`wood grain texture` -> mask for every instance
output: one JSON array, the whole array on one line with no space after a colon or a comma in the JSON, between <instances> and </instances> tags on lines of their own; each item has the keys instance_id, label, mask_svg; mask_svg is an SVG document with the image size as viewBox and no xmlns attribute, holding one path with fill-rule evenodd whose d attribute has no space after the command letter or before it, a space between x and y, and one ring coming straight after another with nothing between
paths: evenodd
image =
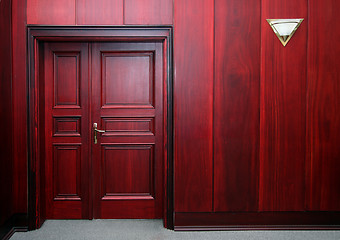
<instances>
[{"instance_id":1,"label":"wood grain texture","mask_svg":"<svg viewBox=\"0 0 340 240\"><path fill-rule=\"evenodd\" d=\"M52 149L53 155L52 171L53 177L52 187L53 195L54 200L62 201L66 202L72 200L77 201L82 200L82 185L84 185L81 180L82 173L81 172L81 145L73 144L63 145L65 144L54 144Z\"/></svg>"},{"instance_id":2,"label":"wood grain texture","mask_svg":"<svg viewBox=\"0 0 340 240\"><path fill-rule=\"evenodd\" d=\"M174 161L175 211L191 212L192 211L201 211L208 212L212 211L212 182L213 174L212 165L213 144L212 140L213 110L213 73L214 69L213 65L214 61L213 55L214 37L214 1L192 0L183 1L181 0L175 0L174 33Z\"/></svg>"},{"instance_id":3,"label":"wood grain texture","mask_svg":"<svg viewBox=\"0 0 340 240\"><path fill-rule=\"evenodd\" d=\"M13 175L14 179L13 192L14 196L13 199L14 211L20 213L27 213L27 107L26 100L27 96L26 83L26 24L26 0L12 0L12 62L16 64L12 64L12 88L13 110L13 159L13 165L14 171Z\"/></svg>"},{"instance_id":4,"label":"wood grain texture","mask_svg":"<svg viewBox=\"0 0 340 240\"><path fill-rule=\"evenodd\" d=\"M114 52L112 53L102 53L101 58L103 71L103 75L101 81L103 88L102 97L100 95L102 107L106 107L110 108L112 107L116 108L123 105L127 106L144 107L151 108L154 104L154 89L155 85L153 72L154 66L154 52L132 52L128 53L120 52Z\"/></svg>"},{"instance_id":5,"label":"wood grain texture","mask_svg":"<svg viewBox=\"0 0 340 240\"><path fill-rule=\"evenodd\" d=\"M70 43L56 42L54 43L45 43L45 47L44 66L40 66L40 68L44 67L43 75L40 79L40 87L44 92L44 97L40 96L40 102L44 103L39 107L42 112L44 107L44 115L41 120L41 137L45 140L40 142L42 142L41 153L43 157L42 168L44 178L42 179L44 188L42 196L45 202L46 219L88 219L90 216L89 197L89 179L91 175L89 171L90 161L90 148L89 144L90 140L89 106L88 47L88 43ZM63 134L53 134L58 128L56 119L63 119L61 118L73 119L79 122L78 133L76 130L74 134L67 134L65 127Z\"/></svg>"},{"instance_id":6,"label":"wood grain texture","mask_svg":"<svg viewBox=\"0 0 340 240\"><path fill-rule=\"evenodd\" d=\"M164 64L163 44L159 42L120 42L112 43L92 43L92 68L91 72L92 86L92 122L98 123L98 128L106 130L103 120L111 118L137 118L143 116L154 119L155 134L148 135L126 131L122 136L108 133L98 134L98 144L92 144L93 184L93 199L94 207L93 218L163 218L163 199L164 195L163 174L164 119L163 102L164 87L163 78L165 73Z\"/></svg>"},{"instance_id":7,"label":"wood grain texture","mask_svg":"<svg viewBox=\"0 0 340 240\"><path fill-rule=\"evenodd\" d=\"M29 87L30 112L29 117L29 169L30 189L29 193L30 203L30 229L39 228L44 218L40 209L44 207L41 198L46 192L39 192L46 189L44 182L40 180L40 168L44 169L44 161L40 161L40 154L46 154L38 142L45 143L45 139L38 137L40 131L45 130L45 126L39 123L39 118L44 119L44 101L38 101L39 96L43 97L45 91L37 91L38 81L38 75L43 76L48 70L44 69L44 56L43 51L44 41L53 41L53 37L58 37L58 42L78 39L80 42L114 41L115 51L129 52L133 51L142 52L154 52L155 69L154 73L155 79L160 79L155 88L155 105L140 109L132 108L120 108L101 109L105 113L113 112L115 118L126 119L128 114L134 113L133 119L149 119L153 116L161 116L153 125L152 129L160 136L164 133L164 140L155 151L155 155L162 157L166 156L169 147L165 140L172 131L167 128L168 119L163 109L167 108L166 112L171 112L172 105L168 105L166 90L171 92L171 82L166 71L169 67L170 60L171 29L162 27L130 29L117 27L104 28L88 27L64 27L28 26L30 68ZM111 218L115 213L121 217L152 218L156 217L160 218L164 212L169 220L173 211L162 209L163 204L168 209L168 201L163 201L163 191L159 191L160 196L156 194L156 198L161 206L160 215L149 209L155 204L149 200L147 204L135 202L118 201L115 209L107 202L103 202L106 209L102 213L102 218ZM155 172L159 174L155 181L155 189L169 186L162 180L169 181L163 171L167 172L170 163L161 161ZM80 207L75 204L69 204L70 212L66 206L56 203L56 216L65 217L69 214L79 216ZM113 145L118 142L122 145L130 145L132 137L127 135L114 138L111 136L102 138L102 143ZM135 145L141 143L148 145L153 145L156 138L151 134L145 134L136 139ZM66 108L60 113L60 117L76 110ZM97 102L100 109L101 104L100 98L94 98ZM33 61L38 57L43 60L38 62ZM69 43L64 46L70 45L74 46L75 42ZM53 128L49 128L48 132L52 132ZM90 74L94 70L90 67ZM100 67L96 69L101 73ZM147 210L149 215L144 215ZM88 74L83 72L82 76ZM63 52L62 49L56 52ZM80 59L87 59L85 56ZM109 114L108 118L113 118ZM56 108L53 110L61 110Z\"/></svg>"},{"instance_id":8,"label":"wood grain texture","mask_svg":"<svg viewBox=\"0 0 340 240\"><path fill-rule=\"evenodd\" d=\"M57 0L59 1L51 0L27 0L27 24L53 25L75 25L76 23L75 8L75 4L76 0Z\"/></svg>"},{"instance_id":9,"label":"wood grain texture","mask_svg":"<svg viewBox=\"0 0 340 240\"><path fill-rule=\"evenodd\" d=\"M306 171L308 174L306 179L307 185L307 209L314 211L340 211L340 146L340 74L339 69L340 63L340 47L339 43L340 35L340 29L332 26L334 22L339 22L340 18L337 10L340 6L340 1L328 0L320 2L315 0L310 0L309 11L310 11L309 22L308 63L307 113L307 158Z\"/></svg>"},{"instance_id":10,"label":"wood grain texture","mask_svg":"<svg viewBox=\"0 0 340 240\"><path fill-rule=\"evenodd\" d=\"M54 82L53 94L52 95L54 99L53 108L59 108L72 107L77 108L81 107L80 104L80 71L79 73L80 65L80 52L66 52L59 52L53 53L53 66L54 64L53 73L53 77L52 79Z\"/></svg>"},{"instance_id":11,"label":"wood grain texture","mask_svg":"<svg viewBox=\"0 0 340 240\"><path fill-rule=\"evenodd\" d=\"M260 0L247 1L233 0L227 1L215 0L215 68L214 113L214 211L257 211L258 186L259 116L260 56Z\"/></svg>"},{"instance_id":12,"label":"wood grain texture","mask_svg":"<svg viewBox=\"0 0 340 240\"><path fill-rule=\"evenodd\" d=\"M101 179L101 195L103 199L111 200L120 199L148 199L150 200L154 198L154 186L155 184L153 174L154 176L154 149L153 145L138 145L118 146L113 145L113 146L102 146Z\"/></svg>"},{"instance_id":13,"label":"wood grain texture","mask_svg":"<svg viewBox=\"0 0 340 240\"><path fill-rule=\"evenodd\" d=\"M173 21L173 0L125 0L124 4L124 24L149 25L171 25Z\"/></svg>"},{"instance_id":14,"label":"wood grain texture","mask_svg":"<svg viewBox=\"0 0 340 240\"><path fill-rule=\"evenodd\" d=\"M175 213L175 230L244 230L270 230L268 229L283 230L298 229L302 230L313 229L315 230L320 229L339 229L340 220L340 212L233 212L235 213L227 212L217 212L215 213Z\"/></svg>"},{"instance_id":15,"label":"wood grain texture","mask_svg":"<svg viewBox=\"0 0 340 240\"><path fill-rule=\"evenodd\" d=\"M0 45L0 119L2 128L2 136L0 139L0 213L0 226L13 214L13 189L12 191L13 183L13 154L12 149L13 145L12 138L12 93L11 89L12 85L11 58L11 0L3 0L0 4L0 30L1 34Z\"/></svg>"},{"instance_id":16,"label":"wood grain texture","mask_svg":"<svg viewBox=\"0 0 340 240\"><path fill-rule=\"evenodd\" d=\"M261 54L261 84L260 143L260 170L259 211L302 211L306 208L304 202L305 172L305 151L306 91L306 70L307 18L307 0L301 1L290 0L286 1L277 1L263 0L261 22L262 32L261 39L262 43ZM285 48L279 41L267 22L267 18L306 18Z\"/></svg>"},{"instance_id":17,"label":"wood grain texture","mask_svg":"<svg viewBox=\"0 0 340 240\"><path fill-rule=\"evenodd\" d=\"M76 23L79 25L123 25L123 0L76 0L76 19L77 19Z\"/></svg>"},{"instance_id":18,"label":"wood grain texture","mask_svg":"<svg viewBox=\"0 0 340 240\"><path fill-rule=\"evenodd\" d=\"M104 135L128 135L126 134L133 135L153 135L155 134L154 127L154 119L152 118L143 118L137 117L139 118L102 118L102 125L106 132Z\"/></svg>"}]
</instances>

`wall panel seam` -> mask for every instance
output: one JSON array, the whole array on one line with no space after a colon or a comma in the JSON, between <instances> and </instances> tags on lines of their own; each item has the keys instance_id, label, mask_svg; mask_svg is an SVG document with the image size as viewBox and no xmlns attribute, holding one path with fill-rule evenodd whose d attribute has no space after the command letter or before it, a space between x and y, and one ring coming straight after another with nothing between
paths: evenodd
<instances>
[{"instance_id":1,"label":"wall panel seam","mask_svg":"<svg viewBox=\"0 0 340 240\"><path fill-rule=\"evenodd\" d=\"M216 4L216 0L214 0L213 3L213 75L213 83L212 90L213 94L212 103L212 212L216 211L215 210L214 202L215 200L214 196L215 194L215 183L214 179L215 167L215 139L214 135L215 129L215 92L216 64L216 52L215 54L216 48L216 36L215 32L216 26L216 10L215 8Z\"/></svg>"}]
</instances>

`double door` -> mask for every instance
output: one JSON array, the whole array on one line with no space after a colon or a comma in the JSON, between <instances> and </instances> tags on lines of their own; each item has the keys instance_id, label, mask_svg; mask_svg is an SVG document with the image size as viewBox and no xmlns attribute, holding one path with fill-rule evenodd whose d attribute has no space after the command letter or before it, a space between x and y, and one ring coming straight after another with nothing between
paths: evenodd
<instances>
[{"instance_id":1,"label":"double door","mask_svg":"<svg viewBox=\"0 0 340 240\"><path fill-rule=\"evenodd\" d=\"M151 42L47 42L44 45L43 76L40 97L44 128L41 140L44 144L41 153L43 157L43 182L42 186L46 218L51 219L112 218L162 218L163 200L163 162L164 132L163 79L164 75L162 43Z\"/></svg>"}]
</instances>

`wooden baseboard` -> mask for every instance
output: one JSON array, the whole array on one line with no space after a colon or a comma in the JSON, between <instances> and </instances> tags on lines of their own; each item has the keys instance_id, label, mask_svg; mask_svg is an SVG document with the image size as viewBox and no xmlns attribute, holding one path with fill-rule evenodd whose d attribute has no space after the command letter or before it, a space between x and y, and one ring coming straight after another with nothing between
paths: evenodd
<instances>
[{"instance_id":1,"label":"wooden baseboard","mask_svg":"<svg viewBox=\"0 0 340 240\"><path fill-rule=\"evenodd\" d=\"M258 212L236 213L231 213L219 212L217 213L175 213L175 223L174 229L178 231L221 230L336 230L340 230L340 212Z\"/></svg>"},{"instance_id":2,"label":"wooden baseboard","mask_svg":"<svg viewBox=\"0 0 340 240\"><path fill-rule=\"evenodd\" d=\"M5 240L10 239L12 235L16 232L25 232L29 229L28 228L27 214L14 214L2 225L0 227L0 239Z\"/></svg>"}]
</instances>

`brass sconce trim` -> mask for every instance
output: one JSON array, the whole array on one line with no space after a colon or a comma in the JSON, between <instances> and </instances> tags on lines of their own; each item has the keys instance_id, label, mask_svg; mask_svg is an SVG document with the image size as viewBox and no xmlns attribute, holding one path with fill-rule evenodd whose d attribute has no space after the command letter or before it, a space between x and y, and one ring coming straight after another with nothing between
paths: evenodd
<instances>
[{"instance_id":1,"label":"brass sconce trim","mask_svg":"<svg viewBox=\"0 0 340 240\"><path fill-rule=\"evenodd\" d=\"M292 37L301 24L304 19L300 18L301 19L266 19L269 24L278 38L284 47L285 46L286 46L289 41Z\"/></svg>"}]
</instances>

